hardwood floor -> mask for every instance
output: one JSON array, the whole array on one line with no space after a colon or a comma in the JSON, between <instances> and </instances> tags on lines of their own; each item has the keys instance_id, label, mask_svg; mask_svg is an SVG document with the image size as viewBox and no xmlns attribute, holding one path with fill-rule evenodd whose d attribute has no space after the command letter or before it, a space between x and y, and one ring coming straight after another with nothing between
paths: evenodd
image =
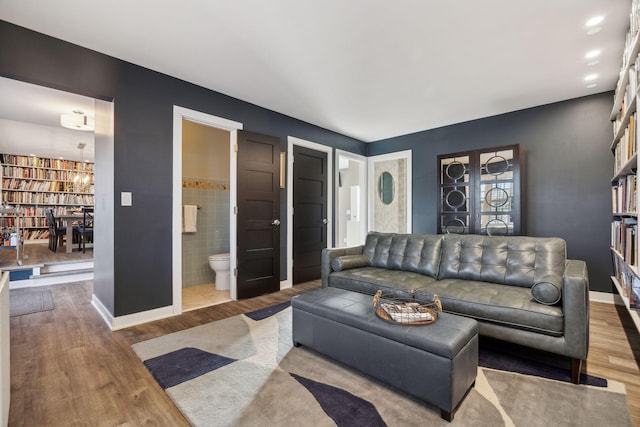
<instances>
[{"instance_id":1,"label":"hardwood floor","mask_svg":"<svg viewBox=\"0 0 640 427\"><path fill-rule=\"evenodd\" d=\"M24 253L29 258L21 258L22 266L18 266L16 259L16 250L9 248L0 248L0 268L4 270L21 269L27 268L31 266L47 263L93 260L93 250L88 250L84 253L77 249L77 243L72 253L66 253L63 247L59 247L56 253L48 249L48 241L46 241L39 243L31 243L25 244ZM22 257L22 251L19 255Z\"/></svg>"},{"instance_id":2,"label":"hardwood floor","mask_svg":"<svg viewBox=\"0 0 640 427\"><path fill-rule=\"evenodd\" d=\"M11 403L9 426L135 426L146 425L169 426L188 426L188 423L131 350L130 344L257 309L288 300L294 295L318 288L320 282L314 281L268 295L187 312L182 315L118 331L111 332L91 304L92 282L79 282L47 287L53 290L54 310L11 318ZM591 303L591 346L586 368L588 373L626 383L630 411L635 425L640 425L640 372L638 368L640 353L640 337L627 313L609 304Z\"/></svg>"}]
</instances>

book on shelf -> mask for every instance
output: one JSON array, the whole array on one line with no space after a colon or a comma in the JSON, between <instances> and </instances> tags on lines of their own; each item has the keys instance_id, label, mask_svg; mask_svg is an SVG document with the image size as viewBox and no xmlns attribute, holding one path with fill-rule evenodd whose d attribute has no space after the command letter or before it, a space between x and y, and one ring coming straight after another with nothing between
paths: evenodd
<instances>
[{"instance_id":1,"label":"book on shelf","mask_svg":"<svg viewBox=\"0 0 640 427\"><path fill-rule=\"evenodd\" d=\"M631 274L630 281L630 286L627 292L628 292L629 304L630 308L636 309L640 308L640 278L634 274Z\"/></svg>"},{"instance_id":2,"label":"book on shelf","mask_svg":"<svg viewBox=\"0 0 640 427\"><path fill-rule=\"evenodd\" d=\"M612 212L617 213L637 213L637 179L636 175L627 175L627 176L619 178L616 185L612 186Z\"/></svg>"},{"instance_id":3,"label":"book on shelf","mask_svg":"<svg viewBox=\"0 0 640 427\"><path fill-rule=\"evenodd\" d=\"M636 116L634 112L629 119L629 123L620 137L614 149L615 162L614 163L614 174L616 174L623 168L636 152L636 141L637 129Z\"/></svg>"},{"instance_id":4,"label":"book on shelf","mask_svg":"<svg viewBox=\"0 0 640 427\"><path fill-rule=\"evenodd\" d=\"M630 265L637 265L637 253L636 249L637 245L636 241L637 227L637 218L621 218L613 221L611 225L611 247L620 254L624 261Z\"/></svg>"}]
</instances>

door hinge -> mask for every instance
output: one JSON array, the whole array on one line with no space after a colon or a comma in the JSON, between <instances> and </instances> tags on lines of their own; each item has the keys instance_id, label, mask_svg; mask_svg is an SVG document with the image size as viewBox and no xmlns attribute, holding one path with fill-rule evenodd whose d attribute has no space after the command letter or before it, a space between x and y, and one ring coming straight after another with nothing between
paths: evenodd
<instances>
[{"instance_id":1,"label":"door hinge","mask_svg":"<svg viewBox=\"0 0 640 427\"><path fill-rule=\"evenodd\" d=\"M233 273L235 278L236 277L238 276L238 269L236 268L235 267Z\"/></svg>"},{"instance_id":2,"label":"door hinge","mask_svg":"<svg viewBox=\"0 0 640 427\"><path fill-rule=\"evenodd\" d=\"M239 214L238 213L238 206L236 205L233 210L235 215Z\"/></svg>"},{"instance_id":3,"label":"door hinge","mask_svg":"<svg viewBox=\"0 0 640 427\"><path fill-rule=\"evenodd\" d=\"M234 144L234 150L237 154L238 150L238 144L236 144L238 143Z\"/></svg>"},{"instance_id":4,"label":"door hinge","mask_svg":"<svg viewBox=\"0 0 640 427\"><path fill-rule=\"evenodd\" d=\"M294 208L292 208L291 211L291 215L294 215Z\"/></svg>"}]
</instances>

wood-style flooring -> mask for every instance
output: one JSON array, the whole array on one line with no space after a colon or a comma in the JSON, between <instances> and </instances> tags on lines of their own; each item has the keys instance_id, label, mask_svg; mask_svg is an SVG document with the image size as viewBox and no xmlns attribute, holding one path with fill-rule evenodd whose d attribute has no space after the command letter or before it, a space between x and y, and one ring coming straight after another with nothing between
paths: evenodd
<instances>
[{"instance_id":1,"label":"wood-style flooring","mask_svg":"<svg viewBox=\"0 0 640 427\"><path fill-rule=\"evenodd\" d=\"M130 348L131 344L282 302L297 294L318 288L320 284L316 281L303 284L272 294L245 300L225 303L187 312L182 315L114 332L110 331L91 304L92 282L80 282L52 286L55 310L11 318L11 402L9 426L189 426L187 422ZM638 359L640 355L640 337L626 311L609 304L591 303L591 341L589 358L586 367L588 373L626 383L629 406L634 423L640 426L640 372L638 368Z\"/></svg>"},{"instance_id":2,"label":"wood-style flooring","mask_svg":"<svg viewBox=\"0 0 640 427\"><path fill-rule=\"evenodd\" d=\"M25 259L21 250L20 254L20 258L22 262L22 268L40 264L49 263L91 260L93 259L93 250L88 248L84 254L79 250L76 244L73 252L69 253L65 252L64 246L58 247L56 252L52 252L48 247L48 240L41 243L31 243L25 244L24 253L28 257ZM9 269L18 268L16 257L16 250L13 248L0 248L0 269Z\"/></svg>"}]
</instances>

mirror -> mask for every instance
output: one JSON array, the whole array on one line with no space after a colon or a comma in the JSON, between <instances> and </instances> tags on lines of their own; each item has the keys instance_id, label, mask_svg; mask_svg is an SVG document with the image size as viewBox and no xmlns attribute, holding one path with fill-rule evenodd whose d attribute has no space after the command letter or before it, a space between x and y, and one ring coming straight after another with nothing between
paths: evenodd
<instances>
[{"instance_id":1,"label":"mirror","mask_svg":"<svg viewBox=\"0 0 640 427\"><path fill-rule=\"evenodd\" d=\"M393 176L389 172L385 171L386 172L381 173L379 179L379 195L380 199L383 203L388 205L393 201L394 195L394 187Z\"/></svg>"}]
</instances>

